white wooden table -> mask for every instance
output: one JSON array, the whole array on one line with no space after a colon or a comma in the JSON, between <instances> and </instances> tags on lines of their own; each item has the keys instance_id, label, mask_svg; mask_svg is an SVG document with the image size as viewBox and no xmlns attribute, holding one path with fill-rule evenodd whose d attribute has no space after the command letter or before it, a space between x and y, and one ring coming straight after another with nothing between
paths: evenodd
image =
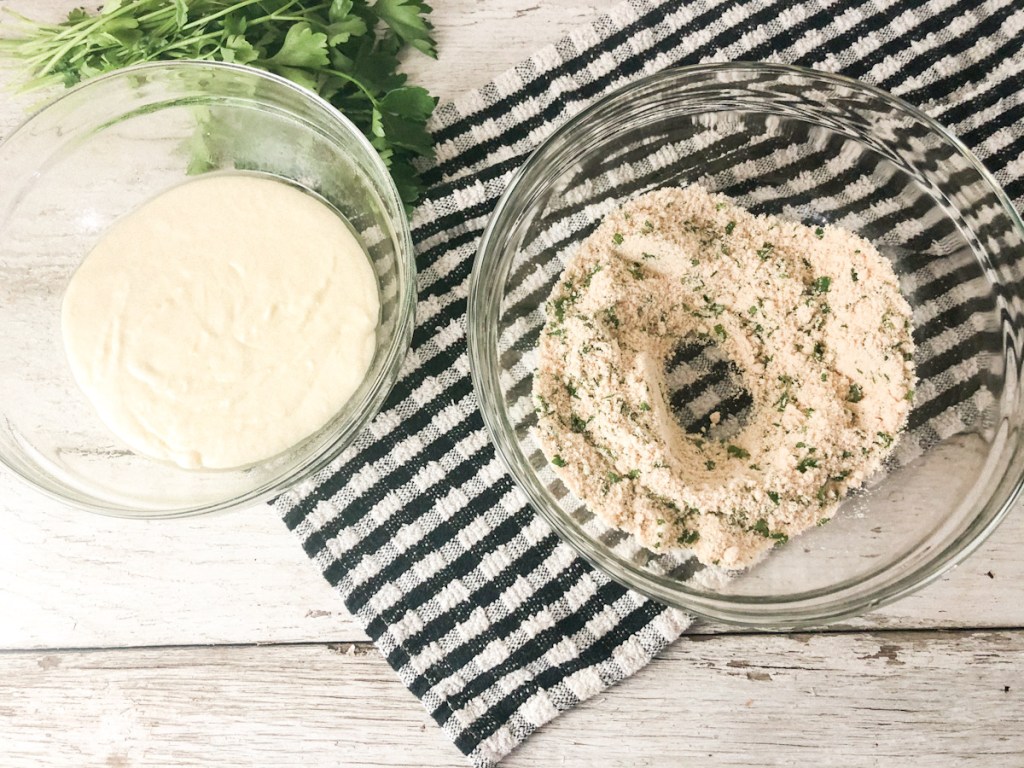
<instances>
[{"instance_id":1,"label":"white wooden table","mask_svg":"<svg viewBox=\"0 0 1024 768\"><path fill-rule=\"evenodd\" d=\"M90 516L41 498L0 472L0 768L168 766L465 766L465 762L383 661L269 507L174 522L136 522ZM765 635L701 623L638 675L546 725L502 765L520 766L911 766L1024 766L1024 514L1017 510L977 554L940 581L897 604L824 633ZM435 3L440 59L409 62L414 77L444 99L481 83L603 9L596 1L450 0ZM76 4L68 0L0 0L0 6L54 19ZM0 136L10 132L35 98L15 98L0 96Z\"/></svg>"}]
</instances>

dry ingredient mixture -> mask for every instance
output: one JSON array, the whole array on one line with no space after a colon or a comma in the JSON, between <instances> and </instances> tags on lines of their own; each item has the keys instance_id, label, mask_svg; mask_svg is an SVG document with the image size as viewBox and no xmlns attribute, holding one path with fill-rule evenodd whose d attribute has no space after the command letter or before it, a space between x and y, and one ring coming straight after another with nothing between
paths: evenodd
<instances>
[{"instance_id":1,"label":"dry ingredient mixture","mask_svg":"<svg viewBox=\"0 0 1024 768\"><path fill-rule=\"evenodd\" d=\"M723 196L696 186L659 189L636 198L608 216L571 259L548 302L533 393L539 417L535 434L559 477L596 515L657 551L679 548L691 549L701 562L736 569L750 566L775 545L831 517L847 492L862 485L892 450L910 410L915 380L910 307L902 297L892 266L869 242L837 226L811 227L770 216L755 216ZM744 424L727 441L684 430L673 416L666 384L665 362L683 342L712 343L733 363L753 402Z\"/></svg>"}]
</instances>

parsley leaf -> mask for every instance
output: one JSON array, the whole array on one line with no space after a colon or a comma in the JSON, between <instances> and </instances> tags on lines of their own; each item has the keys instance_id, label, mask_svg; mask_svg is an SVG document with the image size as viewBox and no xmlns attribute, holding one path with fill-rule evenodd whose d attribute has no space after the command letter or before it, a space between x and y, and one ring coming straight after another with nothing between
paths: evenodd
<instances>
[{"instance_id":1,"label":"parsley leaf","mask_svg":"<svg viewBox=\"0 0 1024 768\"><path fill-rule=\"evenodd\" d=\"M812 457L805 457L799 461L796 468L801 474L805 473L809 468L818 468L818 460Z\"/></svg>"},{"instance_id":2,"label":"parsley leaf","mask_svg":"<svg viewBox=\"0 0 1024 768\"><path fill-rule=\"evenodd\" d=\"M570 413L570 427L572 432L580 434L586 432L589 420L585 420L574 413Z\"/></svg>"},{"instance_id":3,"label":"parsley leaf","mask_svg":"<svg viewBox=\"0 0 1024 768\"><path fill-rule=\"evenodd\" d=\"M431 9L424 3L413 0L379 0L370 8L375 15L389 26L398 37L418 50L434 58L437 56L435 43L430 34L432 27L425 17Z\"/></svg>"},{"instance_id":4,"label":"parsley leaf","mask_svg":"<svg viewBox=\"0 0 1024 768\"><path fill-rule=\"evenodd\" d=\"M684 546L689 546L696 543L700 538L700 532L695 531L684 530L677 539L678 543Z\"/></svg>"},{"instance_id":5,"label":"parsley leaf","mask_svg":"<svg viewBox=\"0 0 1024 768\"><path fill-rule=\"evenodd\" d=\"M416 86L406 86L391 90L380 100L380 106L383 111L397 115L401 115L408 119L424 121L432 114L435 104L435 99L423 88Z\"/></svg>"},{"instance_id":6,"label":"parsley leaf","mask_svg":"<svg viewBox=\"0 0 1024 768\"><path fill-rule=\"evenodd\" d=\"M781 543L785 543L788 539L788 535L781 532L772 532L766 519L764 518L759 518L750 530L763 536L774 540Z\"/></svg>"},{"instance_id":7,"label":"parsley leaf","mask_svg":"<svg viewBox=\"0 0 1024 768\"><path fill-rule=\"evenodd\" d=\"M107 0L97 13L75 8L60 24L44 24L20 17L20 30L0 40L0 55L22 63L28 72L23 90L59 84L69 87L91 77L123 67L158 60L195 59L247 65L277 73L317 93L352 120L379 153L409 211L423 189L415 159L433 157L433 141L425 126L437 102L425 89L409 85L399 67L400 56L409 46L436 58L428 5L418 0L208 0ZM218 124L219 118L211 112L197 128L197 137L189 143L191 174L217 168L226 145L235 139L234 127Z\"/></svg>"},{"instance_id":8,"label":"parsley leaf","mask_svg":"<svg viewBox=\"0 0 1024 768\"><path fill-rule=\"evenodd\" d=\"M277 72L286 67L292 67L313 69L325 67L329 64L327 48L327 35L323 33L314 33L308 22L298 22L289 27L280 49L272 56L264 61L264 65L272 71Z\"/></svg>"}]
</instances>

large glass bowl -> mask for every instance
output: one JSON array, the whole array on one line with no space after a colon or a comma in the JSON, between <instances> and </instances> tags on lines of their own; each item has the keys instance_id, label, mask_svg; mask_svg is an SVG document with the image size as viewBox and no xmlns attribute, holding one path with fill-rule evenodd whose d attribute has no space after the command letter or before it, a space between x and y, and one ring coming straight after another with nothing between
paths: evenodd
<instances>
[{"instance_id":1,"label":"large glass bowl","mask_svg":"<svg viewBox=\"0 0 1024 768\"><path fill-rule=\"evenodd\" d=\"M473 377L486 423L503 460L537 511L582 555L621 582L660 600L706 617L754 626L777 627L825 623L888 602L931 580L969 554L1006 514L1021 490L1021 340L1024 299L1024 232L1019 216L990 174L957 139L917 109L875 88L839 76L777 65L724 64L679 68L638 80L576 116L549 137L518 173L497 205L479 247L469 295L469 348ZM843 502L835 520L790 540L749 571L729 574L678 553L655 554L598 520L557 478L530 431L536 420L530 393L545 302L570 255L606 212L642 191L693 182L727 194L754 212L774 214L811 224L835 223L871 240L893 264L913 313L918 385L909 427L882 473ZM682 427L691 429L715 410L739 401L736 385L711 349L682 349L665 364L701 396L669 400Z\"/></svg>"},{"instance_id":2,"label":"large glass bowl","mask_svg":"<svg viewBox=\"0 0 1024 768\"><path fill-rule=\"evenodd\" d=\"M266 498L310 475L335 458L377 411L395 381L411 340L415 300L413 248L402 203L382 161L360 132L327 102L284 79L241 66L184 61L137 66L92 80L68 92L27 120L0 147L0 406L0 462L43 491L96 512L132 516L176 516L223 509ZM60 324L63 291L79 263L113 221L169 188L202 173L238 170L270 173L321 196L343 214L368 251L380 288L381 310L376 352L363 382L346 405L319 431L273 459L236 470L195 472L137 455L110 433L74 382L64 354Z\"/></svg>"}]
</instances>

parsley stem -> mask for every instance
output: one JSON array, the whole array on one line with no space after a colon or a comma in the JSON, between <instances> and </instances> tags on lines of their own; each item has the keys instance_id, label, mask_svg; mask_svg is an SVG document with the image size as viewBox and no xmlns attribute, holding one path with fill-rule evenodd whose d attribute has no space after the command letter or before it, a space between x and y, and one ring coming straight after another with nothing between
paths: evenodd
<instances>
[{"instance_id":1,"label":"parsley stem","mask_svg":"<svg viewBox=\"0 0 1024 768\"><path fill-rule=\"evenodd\" d=\"M206 26L212 21L219 19L236 11L241 10L254 5L262 6L261 0L240 0L240 1L226 8L207 14L203 14L198 18L191 22L187 23L182 27L182 31L198 26ZM259 20L271 20L275 18L275 14L289 9L297 4L298 0L290 0L276 11L264 16ZM247 23L253 23L257 20L251 20Z\"/></svg>"},{"instance_id":2,"label":"parsley stem","mask_svg":"<svg viewBox=\"0 0 1024 768\"><path fill-rule=\"evenodd\" d=\"M206 39L219 38L223 38L223 31L219 30L217 31L198 35L188 38L180 39L176 40L161 48L155 50L155 55L160 56L168 53L177 49L187 48Z\"/></svg>"},{"instance_id":3,"label":"parsley stem","mask_svg":"<svg viewBox=\"0 0 1024 768\"><path fill-rule=\"evenodd\" d=\"M352 76L338 70L325 68L320 71L326 74L337 77L346 81L357 87L366 97L371 103L375 109L379 109L379 102L365 86L362 82Z\"/></svg>"},{"instance_id":4,"label":"parsley stem","mask_svg":"<svg viewBox=\"0 0 1024 768\"><path fill-rule=\"evenodd\" d=\"M187 38L176 40L166 46L157 50L155 55L159 56L181 48L187 48L208 39L220 39L224 37L224 32L221 28L213 31ZM247 20L247 27L252 27L271 22L289 21L300 22L309 20L301 16L280 16L275 13ZM246 0L246 2L236 4L235 8L253 4L253 0ZM185 29L192 25L187 25L181 29Z\"/></svg>"},{"instance_id":5,"label":"parsley stem","mask_svg":"<svg viewBox=\"0 0 1024 768\"><path fill-rule=\"evenodd\" d=\"M131 14L131 12L149 2L149 0L133 0L109 13L101 13L94 17L84 24L80 23L68 28L67 32L71 34L71 39L57 50L40 69L41 73L47 74L53 71L61 59L66 55L77 45L87 39L94 29L108 24L111 19ZM55 40L60 40L63 36L63 32L55 36Z\"/></svg>"},{"instance_id":6,"label":"parsley stem","mask_svg":"<svg viewBox=\"0 0 1024 768\"><path fill-rule=\"evenodd\" d=\"M430 7L422 0L297 0L107 0L96 11L74 8L64 21L54 24L40 23L13 11L0 11L0 17L15 19L13 35L0 37L0 54L19 60L27 70L21 91L62 84L68 88L92 76L148 61L192 59L203 61L232 61L276 73L320 94L357 123L389 166L407 210L418 197L423 183L412 160L431 155L432 141L424 126L435 102L423 88L411 87L387 100L387 114L382 107L391 86L404 82L399 53L411 46L428 55L436 55L429 19Z\"/></svg>"}]
</instances>

